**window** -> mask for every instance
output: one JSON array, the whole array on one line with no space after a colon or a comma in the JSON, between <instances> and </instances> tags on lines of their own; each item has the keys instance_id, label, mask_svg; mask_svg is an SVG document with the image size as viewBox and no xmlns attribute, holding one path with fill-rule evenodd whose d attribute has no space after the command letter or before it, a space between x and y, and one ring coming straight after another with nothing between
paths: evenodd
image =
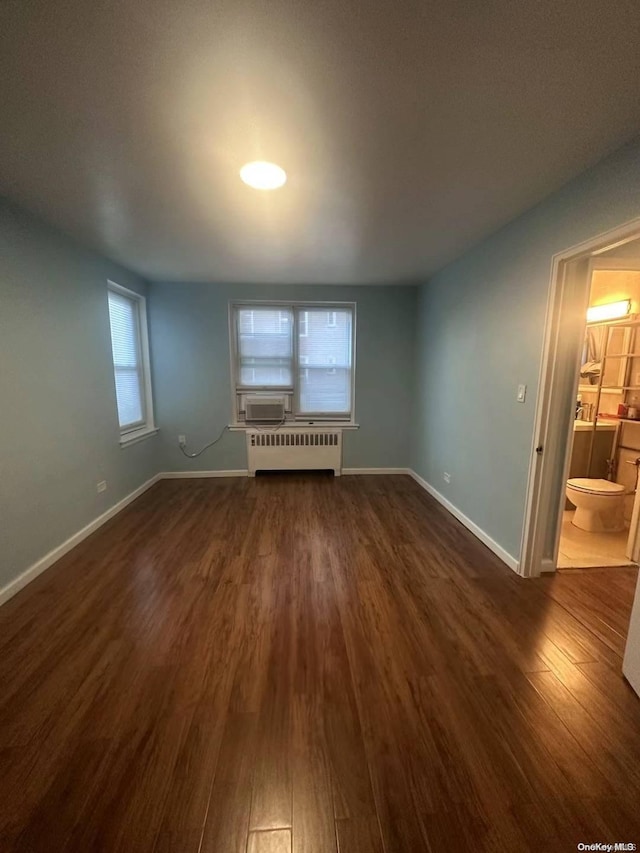
<instances>
[{"instance_id":1,"label":"window","mask_svg":"<svg viewBox=\"0 0 640 853\"><path fill-rule=\"evenodd\" d=\"M238 306L236 314L236 329L237 351L235 384L240 387L251 388L288 388L292 386L293 363L292 311L276 308L248 309Z\"/></svg>"},{"instance_id":2,"label":"window","mask_svg":"<svg viewBox=\"0 0 640 853\"><path fill-rule=\"evenodd\" d=\"M299 365L301 366L300 376L305 379L308 378L308 371L309 370L305 369L309 361L308 356L304 355L299 355L298 358Z\"/></svg>"},{"instance_id":3,"label":"window","mask_svg":"<svg viewBox=\"0 0 640 853\"><path fill-rule=\"evenodd\" d=\"M285 311L279 311L279 333L288 332L290 327L290 317L289 312Z\"/></svg>"},{"instance_id":4,"label":"window","mask_svg":"<svg viewBox=\"0 0 640 853\"><path fill-rule=\"evenodd\" d=\"M336 319L335 327L327 328L327 310L322 308L310 308L306 310L308 334L299 338L298 347L299 356L306 356L305 372L300 374L297 392L298 414L312 416L325 414L350 416L351 411L353 312L351 308L333 310L328 314Z\"/></svg>"},{"instance_id":5,"label":"window","mask_svg":"<svg viewBox=\"0 0 640 853\"><path fill-rule=\"evenodd\" d=\"M155 431L152 406L145 298L109 281L108 300L117 409L122 444L129 443Z\"/></svg>"},{"instance_id":6,"label":"window","mask_svg":"<svg viewBox=\"0 0 640 853\"><path fill-rule=\"evenodd\" d=\"M300 420L323 419L351 421L353 416L353 372L355 329L355 305L331 305L329 311L326 305L266 304L230 305L232 339L232 379L235 390L236 410L234 415L238 421L243 408L244 394L261 392L285 395L290 403L291 418Z\"/></svg>"}]
</instances>

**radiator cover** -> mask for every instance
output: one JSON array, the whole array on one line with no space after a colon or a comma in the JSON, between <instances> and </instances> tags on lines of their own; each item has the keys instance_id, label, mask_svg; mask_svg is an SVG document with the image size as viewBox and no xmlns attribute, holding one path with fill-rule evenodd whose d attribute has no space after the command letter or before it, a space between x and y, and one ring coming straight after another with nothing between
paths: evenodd
<instances>
[{"instance_id":1,"label":"radiator cover","mask_svg":"<svg viewBox=\"0 0 640 853\"><path fill-rule=\"evenodd\" d=\"M305 429L284 429L274 431L264 430L246 430L248 469L249 476L255 476L256 471L263 470L333 470L336 476L341 475L342 457L342 430L333 428Z\"/></svg>"}]
</instances>

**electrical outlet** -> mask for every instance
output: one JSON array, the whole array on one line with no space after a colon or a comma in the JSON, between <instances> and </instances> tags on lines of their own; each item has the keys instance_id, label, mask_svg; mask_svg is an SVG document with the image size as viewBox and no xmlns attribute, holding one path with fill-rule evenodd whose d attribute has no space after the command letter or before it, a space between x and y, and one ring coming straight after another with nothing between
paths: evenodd
<instances>
[{"instance_id":1,"label":"electrical outlet","mask_svg":"<svg viewBox=\"0 0 640 853\"><path fill-rule=\"evenodd\" d=\"M444 472L443 475L443 479L445 483L449 484L451 481L451 477L450 473L446 472Z\"/></svg>"},{"instance_id":2,"label":"electrical outlet","mask_svg":"<svg viewBox=\"0 0 640 853\"><path fill-rule=\"evenodd\" d=\"M101 493L106 491L107 489L107 480L103 480L98 482L96 486L97 492L97 493Z\"/></svg>"},{"instance_id":3,"label":"electrical outlet","mask_svg":"<svg viewBox=\"0 0 640 853\"><path fill-rule=\"evenodd\" d=\"M184 435L180 435L179 434L178 439L179 446L184 447L186 444L186 436Z\"/></svg>"}]
</instances>

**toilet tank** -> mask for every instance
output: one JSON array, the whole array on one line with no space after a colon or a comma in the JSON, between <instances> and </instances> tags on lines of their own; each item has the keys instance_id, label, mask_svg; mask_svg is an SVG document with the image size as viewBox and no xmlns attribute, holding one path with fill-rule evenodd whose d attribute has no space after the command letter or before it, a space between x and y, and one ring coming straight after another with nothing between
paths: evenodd
<instances>
[{"instance_id":1,"label":"toilet tank","mask_svg":"<svg viewBox=\"0 0 640 853\"><path fill-rule=\"evenodd\" d=\"M615 434L615 429L596 430L594 438L594 450L590 471L588 464L592 430L584 430L574 431L569 478L585 478L585 477L606 479L608 474L608 460L612 457ZM572 508L572 504L567 500L565 506L568 510Z\"/></svg>"}]
</instances>

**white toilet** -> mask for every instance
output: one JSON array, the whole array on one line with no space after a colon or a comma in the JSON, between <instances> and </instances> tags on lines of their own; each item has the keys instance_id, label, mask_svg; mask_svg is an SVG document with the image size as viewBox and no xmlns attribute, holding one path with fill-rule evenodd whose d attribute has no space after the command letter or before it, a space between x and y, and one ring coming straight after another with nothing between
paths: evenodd
<instances>
[{"instance_id":1,"label":"white toilet","mask_svg":"<svg viewBox=\"0 0 640 853\"><path fill-rule=\"evenodd\" d=\"M574 478L568 480L566 484L566 498L577 507L572 523L577 527L583 530L593 532L615 532L624 530L624 498L626 490L624 486L604 479Z\"/></svg>"}]
</instances>

